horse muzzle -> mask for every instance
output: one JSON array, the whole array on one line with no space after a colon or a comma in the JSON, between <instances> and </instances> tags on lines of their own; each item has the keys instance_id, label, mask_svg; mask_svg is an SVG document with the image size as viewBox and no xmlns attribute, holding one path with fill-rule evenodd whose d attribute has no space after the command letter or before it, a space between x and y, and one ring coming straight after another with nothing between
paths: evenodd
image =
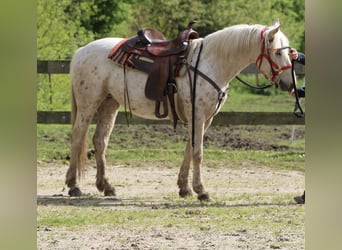
<instances>
[{"instance_id":1,"label":"horse muzzle","mask_svg":"<svg viewBox=\"0 0 342 250\"><path fill-rule=\"evenodd\" d=\"M279 78L279 80L274 82L274 83L276 87L277 88L278 88L283 91L287 91L290 92L293 88L293 83L291 82L286 82Z\"/></svg>"}]
</instances>

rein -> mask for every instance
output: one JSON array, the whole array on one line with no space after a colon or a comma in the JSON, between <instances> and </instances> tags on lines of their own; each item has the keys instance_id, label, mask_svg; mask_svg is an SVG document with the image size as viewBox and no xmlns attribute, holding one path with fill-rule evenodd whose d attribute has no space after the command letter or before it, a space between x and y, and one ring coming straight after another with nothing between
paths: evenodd
<instances>
[{"instance_id":1,"label":"rein","mask_svg":"<svg viewBox=\"0 0 342 250\"><path fill-rule=\"evenodd\" d=\"M195 105L196 93L197 79L198 65L200 60L200 56L203 48L203 41L202 39L201 43L194 70L194 79L192 99L192 146L194 149L195 139ZM191 70L192 68L190 64Z\"/></svg>"},{"instance_id":2,"label":"rein","mask_svg":"<svg viewBox=\"0 0 342 250\"><path fill-rule=\"evenodd\" d=\"M201 76L204 79L214 88L217 90L218 94L218 104L214 113L213 112L213 116L215 115L220 107L223 100L226 94L226 92L222 91L220 87L210 78L198 69L198 65L200 60L201 53L203 48L203 41L202 39L195 66L194 68L192 65L189 65L188 69L194 71L194 79L192 93L192 147L194 147L195 143L195 107L196 91L197 79L197 75Z\"/></svg>"},{"instance_id":3,"label":"rein","mask_svg":"<svg viewBox=\"0 0 342 250\"><path fill-rule=\"evenodd\" d=\"M268 88L272 86L273 86L273 84L269 84L262 86L255 86L251 84L246 81L245 81L238 76L235 77L235 78L245 85L251 88L260 90Z\"/></svg>"}]
</instances>

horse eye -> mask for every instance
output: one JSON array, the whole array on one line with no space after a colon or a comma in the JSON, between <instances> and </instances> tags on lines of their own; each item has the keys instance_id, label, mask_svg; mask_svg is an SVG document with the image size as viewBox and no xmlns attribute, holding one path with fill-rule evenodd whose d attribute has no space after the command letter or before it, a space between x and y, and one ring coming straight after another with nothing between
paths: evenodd
<instances>
[{"instance_id":1,"label":"horse eye","mask_svg":"<svg viewBox=\"0 0 342 250\"><path fill-rule=\"evenodd\" d=\"M280 56L281 54L281 53L280 49L277 49L275 53L276 55Z\"/></svg>"}]
</instances>

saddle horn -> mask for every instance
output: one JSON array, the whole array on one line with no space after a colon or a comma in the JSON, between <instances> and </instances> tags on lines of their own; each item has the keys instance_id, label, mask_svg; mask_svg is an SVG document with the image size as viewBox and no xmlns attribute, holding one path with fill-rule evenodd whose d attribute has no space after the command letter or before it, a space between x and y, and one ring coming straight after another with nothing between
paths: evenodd
<instances>
[{"instance_id":1,"label":"saddle horn","mask_svg":"<svg viewBox=\"0 0 342 250\"><path fill-rule=\"evenodd\" d=\"M192 25L196 23L198 21L195 20L193 20L189 22L187 29L192 29Z\"/></svg>"}]
</instances>

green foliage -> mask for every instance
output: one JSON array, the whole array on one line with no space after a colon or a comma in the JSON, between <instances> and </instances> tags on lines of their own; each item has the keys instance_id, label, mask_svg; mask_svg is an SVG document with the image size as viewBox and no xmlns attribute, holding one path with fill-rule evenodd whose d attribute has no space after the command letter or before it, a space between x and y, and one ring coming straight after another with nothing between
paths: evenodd
<instances>
[{"instance_id":1,"label":"green foliage","mask_svg":"<svg viewBox=\"0 0 342 250\"><path fill-rule=\"evenodd\" d=\"M211 231L239 231L242 225L250 230L264 230L268 227L273 229L273 231L282 230L289 230L290 225L285 226L280 222L285 222L292 225L293 230L299 230L295 227L301 222L296 221L294 214L298 215L303 213L303 207L297 206L282 206L271 208L264 206L246 207L242 206L230 207L224 204L224 201L212 202L200 205L196 204L196 201L188 200L184 201L177 198L172 198L172 204L173 209L141 209L138 213L136 208L132 209L115 209L103 207L92 207L63 206L64 212L62 213L51 212L52 206L38 206L38 226L41 227L47 226L52 227L71 227L94 226L114 227L119 229L136 227L147 228L156 227L160 228L175 227L190 230L190 232L199 232L204 230ZM277 223L271 220L273 216L278 219ZM246 200L245 197L239 196L238 198Z\"/></svg>"},{"instance_id":2,"label":"green foliage","mask_svg":"<svg viewBox=\"0 0 342 250\"><path fill-rule=\"evenodd\" d=\"M75 19L80 18L80 25L87 30L92 32L94 34L94 38L97 39L107 36L111 33L113 25L119 24L125 20L128 15L129 7L129 1L96 0L87 1L77 0L71 0L71 3L66 7L65 11L70 17L70 19Z\"/></svg>"},{"instance_id":3,"label":"green foliage","mask_svg":"<svg viewBox=\"0 0 342 250\"><path fill-rule=\"evenodd\" d=\"M37 0L37 60L48 60L71 59L76 49L95 39L108 36L123 37L129 37L134 35L139 27L153 27L163 32L168 39L174 38L180 29L184 29L191 20L198 20L194 27L202 37L208 34L228 26L241 23L272 25L274 20L279 18L281 25L281 29L288 37L291 45L301 51L305 50L304 15L304 0L293 1L289 0L280 1L276 0L249 1L243 0L233 0L229 1L219 0L133 0L126 1L122 0L91 0L87 1L77 0ZM38 75L37 80L37 106L38 110L70 110L70 81L68 76L48 76ZM266 92L266 94L276 95L277 92Z\"/></svg>"},{"instance_id":4,"label":"green foliage","mask_svg":"<svg viewBox=\"0 0 342 250\"><path fill-rule=\"evenodd\" d=\"M137 2L133 14L138 25L142 27L147 26L153 27L162 31L168 38L174 38L179 30L184 28L190 20L197 20L198 22L194 27L200 34L203 37L215 31L231 25L242 23L252 24L257 23L267 25L272 25L275 20L279 19L282 25L282 29L289 38L293 47L303 48L304 18L304 0L294 1L282 1L274 0L254 1L236 0L232 1L214 0L210 1L206 0L146 0Z\"/></svg>"},{"instance_id":5,"label":"green foliage","mask_svg":"<svg viewBox=\"0 0 342 250\"><path fill-rule=\"evenodd\" d=\"M77 48L93 40L92 34L88 31L80 26L80 19L78 18L71 19L64 11L70 1L66 0L49 0L51 1L37 0L37 52L38 50L37 58L43 60L70 59Z\"/></svg>"},{"instance_id":6,"label":"green foliage","mask_svg":"<svg viewBox=\"0 0 342 250\"><path fill-rule=\"evenodd\" d=\"M71 108L70 78L69 75L53 74L55 75L38 75L37 90L37 110L66 111L70 110Z\"/></svg>"},{"instance_id":7,"label":"green foliage","mask_svg":"<svg viewBox=\"0 0 342 250\"><path fill-rule=\"evenodd\" d=\"M235 129L221 128L222 134L229 133L230 137L245 141L251 144L271 145L275 148L286 148L286 150L275 151L271 150L252 150L233 148L223 142L222 136L217 135L218 131L213 128L207 134L210 138L205 137L204 144L204 153L205 165L209 167L214 167L222 161L226 160L239 167L239 162L246 161L253 162L276 169L288 169L303 171L305 159L305 137L297 138L293 141L290 140L291 132L293 126L239 126ZM125 125L116 125L109 142L106 157L109 164L121 164L124 162L136 162L137 165L142 162L171 162L171 165L180 165L184 149L186 138L186 127L179 125L176 132L168 133L166 128L172 129L171 122L169 126L164 127L160 125L155 128L142 125L136 125L128 127ZM70 125L51 125L39 124L37 128L37 160L50 162L55 160L65 162L68 155L70 155L70 143L71 129ZM95 131L95 125L91 125L89 130L88 139L88 150L93 149L92 138ZM302 134L304 130L303 126L298 126L297 133ZM139 141L139 148L136 147Z\"/></svg>"},{"instance_id":8,"label":"green foliage","mask_svg":"<svg viewBox=\"0 0 342 250\"><path fill-rule=\"evenodd\" d=\"M168 38L172 38L192 20L197 20L196 28L202 37L224 27L240 23L256 23L271 25L273 21L279 18L284 32L290 39L292 46L304 49L304 0L294 1L287 0L282 1L274 0L253 1L237 0L228 1L220 0L145 0L141 1L133 0L129 1L93 0L86 1L78 0L53 0L47 1L37 0L37 26L38 30L37 43L39 59L70 59L76 48L98 38L109 36L132 36L136 31L136 24L140 27L150 26L161 30Z\"/></svg>"},{"instance_id":9,"label":"green foliage","mask_svg":"<svg viewBox=\"0 0 342 250\"><path fill-rule=\"evenodd\" d=\"M187 0L148 0L139 2L146 2L143 4L139 4L133 13L135 17L137 24L141 27L153 27L160 30L166 37L170 39L176 37L179 31L185 28L191 20L200 20L204 18L205 8L206 6L199 1Z\"/></svg>"}]
</instances>

